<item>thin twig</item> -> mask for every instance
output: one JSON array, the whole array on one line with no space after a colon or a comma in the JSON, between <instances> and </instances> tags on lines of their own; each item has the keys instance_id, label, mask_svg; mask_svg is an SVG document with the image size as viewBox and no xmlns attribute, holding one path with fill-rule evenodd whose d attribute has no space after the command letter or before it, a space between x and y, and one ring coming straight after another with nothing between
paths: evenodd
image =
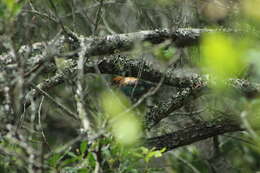
<instances>
[{"instance_id":1,"label":"thin twig","mask_svg":"<svg viewBox=\"0 0 260 173\"><path fill-rule=\"evenodd\" d=\"M76 114L71 111L63 105L62 104L58 102L47 93L33 84L30 84L31 87L37 91L42 95L43 95L55 104L62 110L66 113L71 117L75 119L76 120L78 119Z\"/></svg>"},{"instance_id":2,"label":"thin twig","mask_svg":"<svg viewBox=\"0 0 260 173\"><path fill-rule=\"evenodd\" d=\"M57 24L59 24L59 22L54 18L45 13L40 12L34 9L32 10L24 10L21 12L25 12L34 14L39 16L42 17L46 18L53 22Z\"/></svg>"},{"instance_id":3,"label":"thin twig","mask_svg":"<svg viewBox=\"0 0 260 173\"><path fill-rule=\"evenodd\" d=\"M38 110L38 121L40 128L43 139L48 148L49 151L51 151L51 149L49 143L48 143L44 133L41 121L41 110L44 99L44 96L42 96L41 102L40 102Z\"/></svg>"},{"instance_id":4,"label":"thin twig","mask_svg":"<svg viewBox=\"0 0 260 173\"><path fill-rule=\"evenodd\" d=\"M99 4L100 3L96 16L96 19L94 27L93 35L96 35L96 33L100 20L102 13L103 4L103 0L100 0Z\"/></svg>"}]
</instances>

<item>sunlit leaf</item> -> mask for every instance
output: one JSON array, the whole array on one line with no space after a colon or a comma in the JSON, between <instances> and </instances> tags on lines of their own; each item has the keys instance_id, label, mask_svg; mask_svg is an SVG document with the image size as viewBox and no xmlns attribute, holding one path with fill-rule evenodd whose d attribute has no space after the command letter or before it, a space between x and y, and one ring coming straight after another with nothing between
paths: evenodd
<instances>
[{"instance_id":1,"label":"sunlit leaf","mask_svg":"<svg viewBox=\"0 0 260 173\"><path fill-rule=\"evenodd\" d=\"M214 77L218 80L229 79L227 78L237 77L245 67L245 60L243 56L243 50L242 46L237 43L230 37L224 34L218 33L213 33L215 34L207 34L203 37L201 49L202 56L201 63L202 70L206 73L208 73Z\"/></svg>"},{"instance_id":2,"label":"sunlit leaf","mask_svg":"<svg viewBox=\"0 0 260 173\"><path fill-rule=\"evenodd\" d=\"M124 112L129 108L130 108L130 103L126 97L125 97L121 94L117 92L111 93L113 92L104 92L102 96L102 103L104 110L106 114L110 120L110 125L112 128L112 132L116 138L119 143L126 144L130 144L135 143L140 136L141 132L141 125L138 118L136 116L132 111L128 112Z\"/></svg>"},{"instance_id":3,"label":"sunlit leaf","mask_svg":"<svg viewBox=\"0 0 260 173\"><path fill-rule=\"evenodd\" d=\"M116 91L112 92L107 91L102 94L102 105L104 109L106 114L110 117L116 116L117 115L123 112L126 108L130 107L130 103L129 100L120 93Z\"/></svg>"},{"instance_id":4,"label":"sunlit leaf","mask_svg":"<svg viewBox=\"0 0 260 173\"><path fill-rule=\"evenodd\" d=\"M140 136L141 132L140 124L138 120L134 115L130 113L130 114L121 115L121 117L116 119L112 124L113 129L112 131L116 138L120 143L127 144L131 144L136 142Z\"/></svg>"},{"instance_id":5,"label":"sunlit leaf","mask_svg":"<svg viewBox=\"0 0 260 173\"><path fill-rule=\"evenodd\" d=\"M154 148L150 149L143 147L141 147L142 153L144 156L145 163L146 161L147 163L153 158L157 158L162 156L163 152L167 151L166 150L166 148L164 148L160 150L155 150Z\"/></svg>"},{"instance_id":6,"label":"sunlit leaf","mask_svg":"<svg viewBox=\"0 0 260 173\"><path fill-rule=\"evenodd\" d=\"M139 148L142 150L142 153L147 154L149 152L148 148L142 147Z\"/></svg>"}]
</instances>

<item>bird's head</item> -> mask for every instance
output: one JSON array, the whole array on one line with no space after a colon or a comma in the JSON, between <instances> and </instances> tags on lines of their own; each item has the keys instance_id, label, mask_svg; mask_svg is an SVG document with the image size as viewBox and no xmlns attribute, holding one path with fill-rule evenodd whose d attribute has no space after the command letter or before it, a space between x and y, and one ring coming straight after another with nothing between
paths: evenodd
<instances>
[{"instance_id":1,"label":"bird's head","mask_svg":"<svg viewBox=\"0 0 260 173\"><path fill-rule=\"evenodd\" d=\"M141 92L137 92L140 88L139 82L138 78L133 77L129 77L117 76L112 79L112 85L116 87L116 88L120 88L120 89L125 95L130 96L135 96L139 94Z\"/></svg>"},{"instance_id":2,"label":"bird's head","mask_svg":"<svg viewBox=\"0 0 260 173\"><path fill-rule=\"evenodd\" d=\"M112 79L112 84L118 86L134 85L138 82L138 79L134 77L128 77L118 76Z\"/></svg>"}]
</instances>

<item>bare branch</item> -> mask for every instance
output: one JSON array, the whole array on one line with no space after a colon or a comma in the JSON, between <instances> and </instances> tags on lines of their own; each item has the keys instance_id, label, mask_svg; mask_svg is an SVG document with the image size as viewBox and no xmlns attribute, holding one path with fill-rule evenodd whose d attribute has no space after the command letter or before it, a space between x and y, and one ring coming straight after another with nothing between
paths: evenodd
<instances>
[{"instance_id":1,"label":"bare branch","mask_svg":"<svg viewBox=\"0 0 260 173\"><path fill-rule=\"evenodd\" d=\"M229 132L234 132L243 130L239 125L238 123L233 120L225 119L223 119L216 122L202 122L204 123L194 125L188 128L183 129L172 133L156 137L146 139L145 141L146 145L150 147L154 147L157 149L161 149L165 147L166 147L166 150L170 150L199 141L211 137L223 134Z\"/></svg>"}]
</instances>

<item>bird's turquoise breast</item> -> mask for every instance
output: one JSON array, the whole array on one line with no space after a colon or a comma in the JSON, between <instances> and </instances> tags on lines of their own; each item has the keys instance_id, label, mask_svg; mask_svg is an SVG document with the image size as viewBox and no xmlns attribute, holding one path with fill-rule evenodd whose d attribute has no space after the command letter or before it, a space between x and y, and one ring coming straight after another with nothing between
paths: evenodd
<instances>
[{"instance_id":1,"label":"bird's turquoise breast","mask_svg":"<svg viewBox=\"0 0 260 173\"><path fill-rule=\"evenodd\" d=\"M146 93L144 92L146 92L144 87L143 86L127 85L125 86L123 86L121 87L121 91L126 95L130 97L132 96L137 97L142 95Z\"/></svg>"}]
</instances>

